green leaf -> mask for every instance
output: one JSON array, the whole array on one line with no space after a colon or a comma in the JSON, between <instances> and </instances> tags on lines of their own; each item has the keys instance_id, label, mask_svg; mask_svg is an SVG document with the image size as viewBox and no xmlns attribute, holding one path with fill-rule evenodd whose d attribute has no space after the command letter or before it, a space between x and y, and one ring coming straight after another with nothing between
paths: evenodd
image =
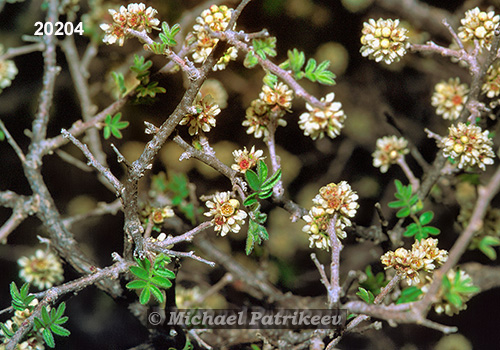
<instances>
[{"instance_id":1,"label":"green leaf","mask_svg":"<svg viewBox=\"0 0 500 350\"><path fill-rule=\"evenodd\" d=\"M268 56L275 57L277 53L275 49L276 45L276 38L274 37L266 37L268 38L260 39L253 39L252 41L254 53L258 55L264 60L268 57L265 56Z\"/></svg>"},{"instance_id":2,"label":"green leaf","mask_svg":"<svg viewBox=\"0 0 500 350\"><path fill-rule=\"evenodd\" d=\"M277 169L279 170L274 174L261 185L261 189L265 191L266 190L272 189L280 180L281 178L281 169Z\"/></svg>"},{"instance_id":3,"label":"green leaf","mask_svg":"<svg viewBox=\"0 0 500 350\"><path fill-rule=\"evenodd\" d=\"M42 332L42 335L45 342L50 348L54 348L55 346L54 338L52 333L49 328L44 328Z\"/></svg>"},{"instance_id":4,"label":"green leaf","mask_svg":"<svg viewBox=\"0 0 500 350\"><path fill-rule=\"evenodd\" d=\"M462 300L458 294L453 293L449 292L451 293L445 293L445 297L450 303L458 308L460 308L462 305Z\"/></svg>"},{"instance_id":5,"label":"green leaf","mask_svg":"<svg viewBox=\"0 0 500 350\"><path fill-rule=\"evenodd\" d=\"M434 216L434 213L431 211L427 211L422 214L419 219L420 222L422 226L429 224L432 220Z\"/></svg>"},{"instance_id":6,"label":"green leaf","mask_svg":"<svg viewBox=\"0 0 500 350\"><path fill-rule=\"evenodd\" d=\"M415 223L411 223L411 224L407 226L406 231L402 234L406 237L410 237L415 235L420 231L420 227Z\"/></svg>"},{"instance_id":7,"label":"green leaf","mask_svg":"<svg viewBox=\"0 0 500 350\"><path fill-rule=\"evenodd\" d=\"M358 287L358 292L355 294L358 296L367 303L369 304L373 304L375 298L372 292L368 291L365 289L361 287Z\"/></svg>"},{"instance_id":8,"label":"green leaf","mask_svg":"<svg viewBox=\"0 0 500 350\"><path fill-rule=\"evenodd\" d=\"M253 170L249 169L245 172L245 177L251 189L252 189L255 191L259 191L260 189L261 183L258 176Z\"/></svg>"},{"instance_id":9,"label":"green leaf","mask_svg":"<svg viewBox=\"0 0 500 350\"><path fill-rule=\"evenodd\" d=\"M179 24L175 24L170 28L167 22L163 22L162 24L162 28L163 32L159 34L160 40L166 45L170 47L176 46L177 44L176 40L175 39L176 34L180 31L180 27Z\"/></svg>"},{"instance_id":10,"label":"green leaf","mask_svg":"<svg viewBox=\"0 0 500 350\"><path fill-rule=\"evenodd\" d=\"M154 285L151 285L150 288L151 292L156 300L160 303L162 303L165 301L165 297L164 295L158 287Z\"/></svg>"},{"instance_id":11,"label":"green leaf","mask_svg":"<svg viewBox=\"0 0 500 350\"><path fill-rule=\"evenodd\" d=\"M60 336L68 336L72 333L69 330L61 326L56 324L52 324L50 327L50 330L54 333Z\"/></svg>"},{"instance_id":12,"label":"green leaf","mask_svg":"<svg viewBox=\"0 0 500 350\"><path fill-rule=\"evenodd\" d=\"M257 170L258 177L259 181L261 184L264 183L267 177L268 173L268 168L265 162L261 159L259 162Z\"/></svg>"},{"instance_id":13,"label":"green leaf","mask_svg":"<svg viewBox=\"0 0 500 350\"><path fill-rule=\"evenodd\" d=\"M246 206L250 206L258 202L256 198L258 193L256 192L254 192L247 197L243 203Z\"/></svg>"},{"instance_id":14,"label":"green leaf","mask_svg":"<svg viewBox=\"0 0 500 350\"><path fill-rule=\"evenodd\" d=\"M3 131L1 129L0 132L0 141L4 141L5 139L5 135Z\"/></svg>"},{"instance_id":15,"label":"green leaf","mask_svg":"<svg viewBox=\"0 0 500 350\"><path fill-rule=\"evenodd\" d=\"M260 245L262 242L262 240L268 240L269 236L265 227L261 225L252 219L249 219L249 227L247 235L246 250L246 255L250 255L254 248L255 243Z\"/></svg>"},{"instance_id":16,"label":"green leaf","mask_svg":"<svg viewBox=\"0 0 500 350\"><path fill-rule=\"evenodd\" d=\"M175 273L167 269L155 269L154 273L159 276L170 279L175 279Z\"/></svg>"},{"instance_id":17,"label":"green leaf","mask_svg":"<svg viewBox=\"0 0 500 350\"><path fill-rule=\"evenodd\" d=\"M289 66L293 72L297 75L301 70L305 62L305 56L303 52L299 51L295 48L293 50L289 50L288 52L288 56Z\"/></svg>"},{"instance_id":18,"label":"green leaf","mask_svg":"<svg viewBox=\"0 0 500 350\"><path fill-rule=\"evenodd\" d=\"M263 79L263 83L272 88L278 83L278 77L275 75L269 72L267 72Z\"/></svg>"},{"instance_id":19,"label":"green leaf","mask_svg":"<svg viewBox=\"0 0 500 350\"><path fill-rule=\"evenodd\" d=\"M127 289L140 289L145 288L148 284L148 282L143 280L135 280L127 283L126 286Z\"/></svg>"},{"instance_id":20,"label":"green leaf","mask_svg":"<svg viewBox=\"0 0 500 350\"><path fill-rule=\"evenodd\" d=\"M262 190L259 192L258 193L258 197L261 199L266 199L272 196L272 188L267 190Z\"/></svg>"},{"instance_id":21,"label":"green leaf","mask_svg":"<svg viewBox=\"0 0 500 350\"><path fill-rule=\"evenodd\" d=\"M500 239L496 237L490 236L486 236L481 239L479 246L480 251L492 260L496 260L497 254L493 246L500 246Z\"/></svg>"},{"instance_id":22,"label":"green leaf","mask_svg":"<svg viewBox=\"0 0 500 350\"><path fill-rule=\"evenodd\" d=\"M148 271L151 269L151 263L149 259L148 258L142 259L142 260L138 258L134 258L136 262L139 266L140 267L145 270Z\"/></svg>"},{"instance_id":23,"label":"green leaf","mask_svg":"<svg viewBox=\"0 0 500 350\"><path fill-rule=\"evenodd\" d=\"M426 233L427 234L434 235L438 235L440 233L440 229L437 228L432 226L427 226L422 228L422 232Z\"/></svg>"},{"instance_id":24,"label":"green leaf","mask_svg":"<svg viewBox=\"0 0 500 350\"><path fill-rule=\"evenodd\" d=\"M44 325L49 325L51 323L51 319L48 312L46 307L44 306L42 309L41 313L42 319Z\"/></svg>"},{"instance_id":25,"label":"green leaf","mask_svg":"<svg viewBox=\"0 0 500 350\"><path fill-rule=\"evenodd\" d=\"M139 300L142 305L146 305L149 301L151 296L150 286L149 285L141 291L140 295Z\"/></svg>"},{"instance_id":26,"label":"green leaf","mask_svg":"<svg viewBox=\"0 0 500 350\"><path fill-rule=\"evenodd\" d=\"M413 302L418 300L421 294L422 296L423 292L420 288L419 288L415 286L412 286L402 290L400 297L397 299L396 304L399 304Z\"/></svg>"},{"instance_id":27,"label":"green leaf","mask_svg":"<svg viewBox=\"0 0 500 350\"><path fill-rule=\"evenodd\" d=\"M406 217L410 215L410 208L408 207L407 207L400 209L396 214L396 215L398 218L402 218Z\"/></svg>"},{"instance_id":28,"label":"green leaf","mask_svg":"<svg viewBox=\"0 0 500 350\"><path fill-rule=\"evenodd\" d=\"M116 138L122 138L122 133L121 135L120 129L125 129L129 124L129 122L124 121L120 121L121 116L121 112L118 112L113 118L112 116L108 114L105 119L104 125L103 135L105 139L109 139L112 133Z\"/></svg>"},{"instance_id":29,"label":"green leaf","mask_svg":"<svg viewBox=\"0 0 500 350\"><path fill-rule=\"evenodd\" d=\"M111 74L117 85L119 89L119 91L122 96L126 93L127 89L125 85L124 77L122 73L112 72L111 73Z\"/></svg>"},{"instance_id":30,"label":"green leaf","mask_svg":"<svg viewBox=\"0 0 500 350\"><path fill-rule=\"evenodd\" d=\"M150 272L145 270L140 267L136 266L131 266L130 269L131 273L137 277L142 279L144 280L148 280L150 275Z\"/></svg>"},{"instance_id":31,"label":"green leaf","mask_svg":"<svg viewBox=\"0 0 500 350\"><path fill-rule=\"evenodd\" d=\"M167 289L171 287L173 283L166 278L159 276L155 276L150 279L150 281L151 283L162 288Z\"/></svg>"},{"instance_id":32,"label":"green leaf","mask_svg":"<svg viewBox=\"0 0 500 350\"><path fill-rule=\"evenodd\" d=\"M69 318L66 316L64 316L59 318L52 323L56 324L63 324L67 322Z\"/></svg>"},{"instance_id":33,"label":"green leaf","mask_svg":"<svg viewBox=\"0 0 500 350\"><path fill-rule=\"evenodd\" d=\"M5 323L0 323L0 327L3 333L4 337L9 338L11 338L14 334L15 333L11 331L3 324Z\"/></svg>"},{"instance_id":34,"label":"green leaf","mask_svg":"<svg viewBox=\"0 0 500 350\"><path fill-rule=\"evenodd\" d=\"M246 55L243 63L245 67L250 69L256 66L258 63L259 62L253 51L249 51Z\"/></svg>"}]
</instances>

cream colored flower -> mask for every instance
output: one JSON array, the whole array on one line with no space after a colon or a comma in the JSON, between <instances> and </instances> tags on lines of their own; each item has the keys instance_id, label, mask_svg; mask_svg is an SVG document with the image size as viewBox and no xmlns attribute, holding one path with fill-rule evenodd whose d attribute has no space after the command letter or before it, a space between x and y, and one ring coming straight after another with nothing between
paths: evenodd
<instances>
[{"instance_id":1,"label":"cream colored flower","mask_svg":"<svg viewBox=\"0 0 500 350\"><path fill-rule=\"evenodd\" d=\"M402 137L400 138L394 136L386 136L378 139L376 143L377 150L372 154L374 167L379 167L382 173L386 173L388 169L391 165L396 163L398 159L409 153L409 149L407 147L408 143L406 139Z\"/></svg>"},{"instance_id":2,"label":"cream colored flower","mask_svg":"<svg viewBox=\"0 0 500 350\"><path fill-rule=\"evenodd\" d=\"M460 78L450 78L448 82L442 81L435 86L435 90L432 96L431 101L432 106L436 107L436 115L442 115L443 119L452 120L456 120L459 116L464 107L466 98L469 91L467 84L460 84Z\"/></svg>"},{"instance_id":3,"label":"cream colored flower","mask_svg":"<svg viewBox=\"0 0 500 350\"><path fill-rule=\"evenodd\" d=\"M363 46L361 47L360 51L363 57L367 57L378 62L383 61L387 64L391 64L393 62L397 62L406 54L409 44L407 33L407 29L399 27L399 19L394 20L390 19L385 20L381 18L376 21L371 19L363 24L361 42Z\"/></svg>"},{"instance_id":4,"label":"cream colored flower","mask_svg":"<svg viewBox=\"0 0 500 350\"><path fill-rule=\"evenodd\" d=\"M18 260L18 264L21 268L19 275L23 280L33 285L42 290L50 288L55 284L61 283L63 280L63 270L62 265L59 259L55 254L40 249L35 252L35 255L28 257L22 257Z\"/></svg>"},{"instance_id":5,"label":"cream colored flower","mask_svg":"<svg viewBox=\"0 0 500 350\"><path fill-rule=\"evenodd\" d=\"M245 173L249 169L253 168L258 164L259 160L264 158L262 150L255 150L255 146L253 146L249 152L245 146L243 150L236 150L232 152L235 162L235 164L231 165L232 169L241 173Z\"/></svg>"},{"instance_id":6,"label":"cream colored flower","mask_svg":"<svg viewBox=\"0 0 500 350\"><path fill-rule=\"evenodd\" d=\"M199 17L196 18L196 23L193 27L193 33L197 39L197 45L193 54L193 60L197 63L203 63L210 54L217 43L219 39L211 38L205 26L209 26L210 30L218 32L226 30L230 20L231 16L233 10L224 5L221 6L213 5L208 9L204 10ZM237 49L233 47L230 47L214 66L213 70L224 70L228 62L237 58Z\"/></svg>"},{"instance_id":7,"label":"cream colored flower","mask_svg":"<svg viewBox=\"0 0 500 350\"><path fill-rule=\"evenodd\" d=\"M18 73L18 70L13 60L0 60L0 93L1 93L3 89L11 85L11 83L14 79ZM1 46L0 48L0 54L2 53Z\"/></svg>"},{"instance_id":8,"label":"cream colored flower","mask_svg":"<svg viewBox=\"0 0 500 350\"><path fill-rule=\"evenodd\" d=\"M189 124L190 126L188 131L191 136L197 135L200 129L204 132L209 132L212 127L215 127L216 123L216 119L215 118L221 111L218 105L214 101L211 95L208 95L202 98L199 93L195 102L195 107L197 111L197 114L192 114L188 115L182 119L179 125L185 125Z\"/></svg>"},{"instance_id":9,"label":"cream colored flower","mask_svg":"<svg viewBox=\"0 0 500 350\"><path fill-rule=\"evenodd\" d=\"M275 84L273 88L272 88L267 85L263 85L259 98L267 104L273 107L277 106L283 110L290 111L292 105L293 95L293 91L285 83L280 82Z\"/></svg>"},{"instance_id":10,"label":"cream colored flower","mask_svg":"<svg viewBox=\"0 0 500 350\"><path fill-rule=\"evenodd\" d=\"M500 15L496 15L494 11L484 12L477 7L475 9L469 10L465 13L465 18L461 19L462 26L458 28L458 37L464 42L478 40L480 50L484 48L490 51L492 40L494 36L495 29L498 27L500 19Z\"/></svg>"},{"instance_id":11,"label":"cream colored flower","mask_svg":"<svg viewBox=\"0 0 500 350\"><path fill-rule=\"evenodd\" d=\"M345 238L347 234L344 229L352 225L350 218L354 217L359 206L357 202L358 196L344 180L337 184L331 183L321 188L313 200L313 205L308 214L303 217L307 224L303 227L302 231L310 234L310 247L315 246L319 248L328 250L330 246L330 239L327 231L330 220L336 218L334 225L337 236L341 239Z\"/></svg>"},{"instance_id":12,"label":"cream colored flower","mask_svg":"<svg viewBox=\"0 0 500 350\"><path fill-rule=\"evenodd\" d=\"M268 126L271 121L270 119L271 107L266 103L260 99L256 99L251 102L251 106L246 109L246 114L245 119L242 123L243 126L248 127L246 131L247 134L254 134L254 138L266 138L269 134ZM276 126L287 126L287 121L280 117L285 113L281 110L276 119Z\"/></svg>"},{"instance_id":13,"label":"cream colored flower","mask_svg":"<svg viewBox=\"0 0 500 350\"><path fill-rule=\"evenodd\" d=\"M480 169L485 170L485 165L493 164L493 157L495 156L492 149L493 141L488 137L489 131L487 130L483 132L480 127L472 124L468 125L464 123L458 123L458 125L453 125L449 127L449 136L443 140L443 156L452 158L452 159L457 162L457 168L462 169L468 166L473 166L477 165Z\"/></svg>"},{"instance_id":14,"label":"cream colored flower","mask_svg":"<svg viewBox=\"0 0 500 350\"><path fill-rule=\"evenodd\" d=\"M306 107L309 112L305 112L300 116L299 127L304 130L304 136L309 136L314 140L323 138L325 134L332 139L339 135L346 117L343 110L340 102L333 102L335 96L333 91L320 100L327 105L327 108L323 110L313 107L306 102Z\"/></svg>"},{"instance_id":15,"label":"cream colored flower","mask_svg":"<svg viewBox=\"0 0 500 350\"><path fill-rule=\"evenodd\" d=\"M117 42L121 47L126 39L132 37L128 32L129 29L150 32L154 29L159 30L158 26L161 22L156 18L157 10L151 7L146 8L145 3L130 3L127 7L121 6L119 10L109 9L109 13L112 17L114 23L108 24L101 24L100 26L103 31L105 31L103 42L107 44L113 44Z\"/></svg>"},{"instance_id":16,"label":"cream colored flower","mask_svg":"<svg viewBox=\"0 0 500 350\"><path fill-rule=\"evenodd\" d=\"M410 251L403 248L399 248L394 251L390 251L384 254L381 258L382 264L386 265L386 269L391 268L392 267L402 274L403 278L405 278L409 285L421 283L421 274L431 272L446 261L448 256L448 251L437 249L438 239L428 238L424 240L415 241Z\"/></svg>"},{"instance_id":17,"label":"cream colored flower","mask_svg":"<svg viewBox=\"0 0 500 350\"><path fill-rule=\"evenodd\" d=\"M492 65L488 68L484 83L482 86L482 93L485 94L489 98L493 98L499 96L500 92L500 64L497 63Z\"/></svg>"},{"instance_id":18,"label":"cream colored flower","mask_svg":"<svg viewBox=\"0 0 500 350\"><path fill-rule=\"evenodd\" d=\"M240 203L237 199L232 199L230 193L231 192L217 192L214 196L213 200L210 200L205 203L210 210L203 215L210 217L213 216L212 222L215 226L215 231L219 231L221 236L225 236L230 231L238 233L245 221L247 214L245 211L239 209Z\"/></svg>"}]
</instances>

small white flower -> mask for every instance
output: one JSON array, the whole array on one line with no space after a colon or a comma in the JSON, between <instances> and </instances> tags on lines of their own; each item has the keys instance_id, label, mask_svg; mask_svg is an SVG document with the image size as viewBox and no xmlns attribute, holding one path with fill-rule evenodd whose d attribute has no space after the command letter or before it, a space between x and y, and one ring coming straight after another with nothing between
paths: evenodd
<instances>
[{"instance_id":1,"label":"small white flower","mask_svg":"<svg viewBox=\"0 0 500 350\"><path fill-rule=\"evenodd\" d=\"M409 153L409 149L407 147L408 143L406 139L402 137L400 138L394 136L386 136L378 139L376 143L377 150L372 154L374 167L379 167L382 173L386 173L388 169L392 164L396 163L399 158Z\"/></svg>"},{"instance_id":2,"label":"small white flower","mask_svg":"<svg viewBox=\"0 0 500 350\"><path fill-rule=\"evenodd\" d=\"M456 120L459 116L464 107L466 98L469 91L467 84L460 84L460 78L450 78L448 82L442 81L435 86L435 90L432 96L431 101L432 106L436 107L436 115L442 115L443 119L452 120Z\"/></svg>"},{"instance_id":3,"label":"small white flower","mask_svg":"<svg viewBox=\"0 0 500 350\"><path fill-rule=\"evenodd\" d=\"M458 28L458 37L464 42L478 40L480 51L483 47L490 51L492 40L494 36L494 33L500 22L500 16L496 15L494 11L484 12L477 7L475 9L469 10L465 13L465 18L461 19L462 26Z\"/></svg>"},{"instance_id":4,"label":"small white flower","mask_svg":"<svg viewBox=\"0 0 500 350\"><path fill-rule=\"evenodd\" d=\"M63 270L62 265L59 259L55 254L38 249L35 253L35 255L28 257L22 257L18 260L18 264L21 268L19 275L22 279L40 289L47 289L63 281Z\"/></svg>"},{"instance_id":5,"label":"small white flower","mask_svg":"<svg viewBox=\"0 0 500 350\"><path fill-rule=\"evenodd\" d=\"M238 233L245 221L247 214L245 211L239 209L240 203L238 200L231 198L230 192L217 192L214 196L213 200L210 200L205 203L210 210L203 215L210 217L213 216L212 222L215 226L215 231L219 231L221 236L225 236L229 231Z\"/></svg>"},{"instance_id":6,"label":"small white flower","mask_svg":"<svg viewBox=\"0 0 500 350\"><path fill-rule=\"evenodd\" d=\"M255 151L255 146L253 146L249 152L245 146L243 150L236 150L232 152L235 162L235 164L231 165L231 168L236 171L243 173L257 165L260 159L263 159L263 151L259 150Z\"/></svg>"},{"instance_id":7,"label":"small white flower","mask_svg":"<svg viewBox=\"0 0 500 350\"><path fill-rule=\"evenodd\" d=\"M323 138L325 134L332 139L339 135L346 117L343 110L340 102L333 102L335 96L333 91L320 100L327 105L327 108L323 110L313 107L306 102L306 107L309 112L305 112L300 116L299 127L304 130L304 136L309 136L314 140Z\"/></svg>"},{"instance_id":8,"label":"small white flower","mask_svg":"<svg viewBox=\"0 0 500 350\"><path fill-rule=\"evenodd\" d=\"M385 20L381 18L376 21L371 19L363 24L361 42L363 46L361 47L360 51L363 57L367 57L378 62L383 61L387 64L391 64L393 62L397 62L405 55L410 44L409 43L407 34L408 30L399 26L399 19L394 20L390 19Z\"/></svg>"}]
</instances>

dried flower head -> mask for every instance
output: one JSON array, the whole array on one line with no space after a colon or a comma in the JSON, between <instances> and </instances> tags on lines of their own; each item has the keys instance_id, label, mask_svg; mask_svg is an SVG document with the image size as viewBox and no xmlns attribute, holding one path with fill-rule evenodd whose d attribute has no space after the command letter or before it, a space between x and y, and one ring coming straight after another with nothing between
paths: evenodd
<instances>
[{"instance_id":1,"label":"dried flower head","mask_svg":"<svg viewBox=\"0 0 500 350\"><path fill-rule=\"evenodd\" d=\"M436 107L436 115L442 115L443 119L452 120L456 120L459 116L464 107L466 98L469 91L467 84L460 84L460 78L450 78L448 82L442 81L435 85L435 90L432 96L431 101L432 106Z\"/></svg>"},{"instance_id":2,"label":"dried flower head","mask_svg":"<svg viewBox=\"0 0 500 350\"><path fill-rule=\"evenodd\" d=\"M328 106L324 110L313 107L306 102L306 107L309 112L305 112L300 116L299 127L304 131L304 136L309 136L314 140L323 138L325 134L332 139L339 135L346 117L340 102L333 102L335 96L333 91L320 100Z\"/></svg>"},{"instance_id":3,"label":"dried flower head","mask_svg":"<svg viewBox=\"0 0 500 350\"><path fill-rule=\"evenodd\" d=\"M393 62L397 62L406 54L409 44L407 33L407 29L399 27L399 19L394 20L390 19L385 20L381 18L376 21L373 19L369 19L369 21L364 23L361 40L362 46L360 50L363 57L367 57L378 62L383 61L387 64L391 64Z\"/></svg>"},{"instance_id":4,"label":"dried flower head","mask_svg":"<svg viewBox=\"0 0 500 350\"><path fill-rule=\"evenodd\" d=\"M240 203L237 199L232 199L230 193L230 192L218 192L214 195L213 200L208 200L205 204L210 210L203 215L210 217L213 216L212 222L215 226L215 231L220 232L221 236L225 236L230 231L237 233L240 231L241 227L244 223L244 219L248 216L245 211L239 209Z\"/></svg>"},{"instance_id":5,"label":"dried flower head","mask_svg":"<svg viewBox=\"0 0 500 350\"><path fill-rule=\"evenodd\" d=\"M114 23L108 24L101 24L101 29L106 32L103 41L105 44L114 44L116 41L121 47L126 39L132 37L128 32L129 29L140 31L145 31L149 33L153 29L159 30L158 26L160 21L155 17L158 11L151 7L146 8L145 3L130 3L127 7L123 6L120 7L119 12L110 8L109 13L112 17Z\"/></svg>"},{"instance_id":6,"label":"dried flower head","mask_svg":"<svg viewBox=\"0 0 500 350\"><path fill-rule=\"evenodd\" d=\"M458 125L453 125L449 127L449 134L447 138L443 139L443 154L445 157L449 157L456 161L459 169L463 169L464 167L476 165L483 170L485 170L485 165L493 164L493 160L494 154L492 150L493 141L488 137L490 132L486 129L483 133L480 127L472 124L468 125L464 123L458 123Z\"/></svg>"},{"instance_id":7,"label":"dried flower head","mask_svg":"<svg viewBox=\"0 0 500 350\"><path fill-rule=\"evenodd\" d=\"M254 138L259 138L263 137L266 138L269 134L268 126L271 121L270 117L272 112L270 107L267 103L260 99L252 100L250 107L246 108L246 114L245 119L242 123L243 126L248 127L246 131L247 134L254 134ZM284 112L280 111L275 119L276 126L286 126L287 124L286 120L283 119Z\"/></svg>"},{"instance_id":8,"label":"dried flower head","mask_svg":"<svg viewBox=\"0 0 500 350\"><path fill-rule=\"evenodd\" d=\"M427 239L418 241L418 239L412 246L411 251L403 248L399 248L394 251L390 251L384 254L381 258L382 264L386 265L385 269L393 268L400 272L410 285L414 283L420 283L420 272L432 272L438 265L442 265L446 260L448 256L448 252L437 248L438 239L428 238Z\"/></svg>"},{"instance_id":9,"label":"dried flower head","mask_svg":"<svg viewBox=\"0 0 500 350\"><path fill-rule=\"evenodd\" d=\"M197 39L197 45L193 54L193 60L197 63L203 63L210 54L217 43L219 39L211 38L209 33L205 27L208 26L211 31L217 32L226 30L230 20L231 16L233 10L224 5L221 6L213 5L210 8L203 11L200 16L196 18L196 23L193 27L193 33ZM237 49L233 47L230 47L214 66L214 70L224 70L228 62L237 58Z\"/></svg>"},{"instance_id":10,"label":"dried flower head","mask_svg":"<svg viewBox=\"0 0 500 350\"><path fill-rule=\"evenodd\" d=\"M18 72L18 70L13 60L0 60L0 93L1 93L3 89L11 85L11 83L14 79L16 76ZM3 50L2 51L2 47L0 44L0 54L2 54Z\"/></svg>"},{"instance_id":11,"label":"dried flower head","mask_svg":"<svg viewBox=\"0 0 500 350\"><path fill-rule=\"evenodd\" d=\"M374 167L379 167L382 173L386 173L388 169L392 164L396 163L398 159L409 153L409 149L407 147L408 143L406 139L402 137L400 138L394 136L386 136L378 139L376 143L377 150L372 154Z\"/></svg>"},{"instance_id":12,"label":"dried flower head","mask_svg":"<svg viewBox=\"0 0 500 350\"><path fill-rule=\"evenodd\" d=\"M489 98L493 98L499 96L500 92L500 64L497 63L492 65L488 68L484 83L482 86L482 93L485 94Z\"/></svg>"},{"instance_id":13,"label":"dried flower head","mask_svg":"<svg viewBox=\"0 0 500 350\"><path fill-rule=\"evenodd\" d=\"M198 134L200 129L204 132L209 132L212 127L215 127L216 123L216 119L215 118L221 111L218 105L214 101L211 95L207 95L202 98L200 94L198 94L194 107L197 113L195 114L190 114L184 117L179 124L184 125L189 124L189 134L193 136Z\"/></svg>"},{"instance_id":14,"label":"dried flower head","mask_svg":"<svg viewBox=\"0 0 500 350\"><path fill-rule=\"evenodd\" d=\"M293 95L293 91L285 84L281 82L275 84L272 88L266 84L262 86L262 91L258 97L267 104L273 107L277 106L279 108L283 110L290 111L292 105Z\"/></svg>"},{"instance_id":15,"label":"dried flower head","mask_svg":"<svg viewBox=\"0 0 500 350\"><path fill-rule=\"evenodd\" d=\"M314 204L309 213L302 218L308 223L301 230L310 234L310 247L314 246L328 250L330 243L330 239L327 230L330 220L336 218L334 225L337 236L341 239L346 237L345 227L348 227L352 225L350 218L354 217L359 206L357 202L358 196L351 188L347 182L342 181L338 184L331 183L321 188L313 200Z\"/></svg>"},{"instance_id":16,"label":"dried flower head","mask_svg":"<svg viewBox=\"0 0 500 350\"><path fill-rule=\"evenodd\" d=\"M35 255L28 257L22 257L18 260L18 264L21 268L19 275L22 279L42 290L43 289L51 288L55 284L59 283L63 281L63 270L62 265L59 259L55 254L40 249L35 252Z\"/></svg>"},{"instance_id":17,"label":"dried flower head","mask_svg":"<svg viewBox=\"0 0 500 350\"><path fill-rule=\"evenodd\" d=\"M494 11L484 12L477 7L475 9L469 10L465 13L465 18L461 19L462 26L458 28L458 37L464 42L478 40L480 51L483 47L490 51L492 40L494 36L495 29L499 26L500 16L496 15Z\"/></svg>"},{"instance_id":18,"label":"dried flower head","mask_svg":"<svg viewBox=\"0 0 500 350\"><path fill-rule=\"evenodd\" d=\"M262 150L255 150L255 146L253 146L249 152L245 146L243 150L236 150L232 152L235 162L231 167L234 170L239 172L244 173L248 170L256 166L260 159L264 159Z\"/></svg>"}]
</instances>

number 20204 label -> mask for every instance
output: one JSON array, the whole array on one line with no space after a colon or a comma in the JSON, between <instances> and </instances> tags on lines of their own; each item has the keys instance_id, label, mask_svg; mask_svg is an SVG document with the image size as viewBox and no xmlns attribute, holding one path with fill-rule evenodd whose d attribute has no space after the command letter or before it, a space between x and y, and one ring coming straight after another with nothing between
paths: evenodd
<instances>
[{"instance_id":1,"label":"number 20204 label","mask_svg":"<svg viewBox=\"0 0 500 350\"><path fill-rule=\"evenodd\" d=\"M34 35L67 35L67 36L75 34L83 35L83 25L81 21L75 25L71 22L56 22L55 24L50 22L42 22L38 21L33 25L37 28Z\"/></svg>"}]
</instances>

